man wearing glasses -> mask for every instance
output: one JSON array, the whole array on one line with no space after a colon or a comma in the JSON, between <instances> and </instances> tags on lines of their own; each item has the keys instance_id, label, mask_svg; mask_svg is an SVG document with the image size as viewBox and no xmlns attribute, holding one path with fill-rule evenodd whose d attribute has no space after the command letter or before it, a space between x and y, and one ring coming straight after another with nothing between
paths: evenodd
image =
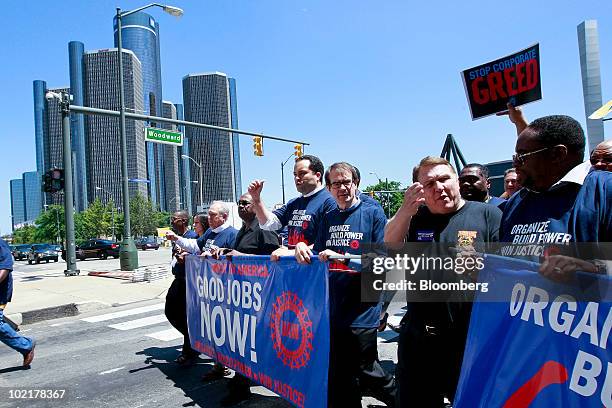
<instances>
[{"instance_id":1,"label":"man wearing glasses","mask_svg":"<svg viewBox=\"0 0 612 408\"><path fill-rule=\"evenodd\" d=\"M395 383L393 377L384 370L378 361L377 340L377 331L380 321L382 302L362 302L360 271L348 266L346 261L329 257L349 254L360 255L363 251L363 245L372 243L382 245L386 220L382 206L363 203L357 195L359 179L356 169L348 163L340 162L330 166L325 175L326 186L335 200L335 208L326 214L320 224L314 250L321 261L329 261L330 313L330 357L328 397L330 407L361 407L361 390L368 391L375 397L390 406L394 406L395 392ZM301 263L309 263L313 253L305 242L298 242L296 246L296 259Z\"/></svg>"},{"instance_id":2,"label":"man wearing glasses","mask_svg":"<svg viewBox=\"0 0 612 408\"><path fill-rule=\"evenodd\" d=\"M514 244L560 245L578 242L612 242L612 173L605 171L591 170L591 163L583 162L585 147L585 136L580 124L570 116L552 115L535 120L522 131L517 140L513 162L523 189L509 199L505 205L500 232L500 241ZM602 273L602 263L588 262L564 256L555 255L546 258L540 267L540 273L554 280L566 281L576 269ZM535 253L529 257L537 261L540 255Z\"/></svg>"}]
</instances>

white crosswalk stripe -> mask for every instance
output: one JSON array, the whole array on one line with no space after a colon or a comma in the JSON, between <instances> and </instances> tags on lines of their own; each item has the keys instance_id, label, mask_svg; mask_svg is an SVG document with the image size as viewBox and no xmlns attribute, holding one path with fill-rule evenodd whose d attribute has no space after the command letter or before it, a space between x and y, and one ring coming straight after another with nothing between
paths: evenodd
<instances>
[{"instance_id":1,"label":"white crosswalk stripe","mask_svg":"<svg viewBox=\"0 0 612 408\"><path fill-rule=\"evenodd\" d=\"M165 341L170 341L180 339L182 339L183 335L177 330L174 328L170 328L172 329L164 330L148 334L145 336L150 337L158 340Z\"/></svg>"},{"instance_id":2,"label":"white crosswalk stripe","mask_svg":"<svg viewBox=\"0 0 612 408\"><path fill-rule=\"evenodd\" d=\"M116 312L114 312L86 318L80 320L82 320L91 323L93 323L110 320L118 318L125 317L133 315L140 314L152 311L163 310L164 308L164 303L159 303L161 304L157 304Z\"/></svg>"},{"instance_id":3,"label":"white crosswalk stripe","mask_svg":"<svg viewBox=\"0 0 612 408\"><path fill-rule=\"evenodd\" d=\"M138 319L132 320L126 322L115 324L109 325L108 327L120 330L129 330L153 325L158 324L163 322L167 322L167 318L164 314L160 314Z\"/></svg>"}]
</instances>

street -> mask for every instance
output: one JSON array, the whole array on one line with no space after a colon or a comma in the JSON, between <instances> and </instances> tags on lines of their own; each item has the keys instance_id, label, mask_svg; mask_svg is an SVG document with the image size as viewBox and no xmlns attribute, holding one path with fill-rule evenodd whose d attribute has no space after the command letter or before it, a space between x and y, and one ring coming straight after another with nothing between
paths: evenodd
<instances>
[{"instance_id":1,"label":"street","mask_svg":"<svg viewBox=\"0 0 612 408\"><path fill-rule=\"evenodd\" d=\"M200 377L213 367L211 360L204 356L191 368L179 368L174 361L179 353L182 342L180 334L173 329L164 316L163 299L153 299L78 315L21 326L21 333L37 339L36 355L30 370L21 369L22 356L5 346L0 346L0 402L1 407L109 407L161 407L184 406L218 407L221 399L225 396L227 379L204 384ZM16 280L47 279L66 279L66 286L76 278L64 278L62 262L29 266L17 261L15 267ZM392 372L396 358L397 334L389 329L379 334L379 354L384 367ZM251 387L256 396L239 406L243 407L286 407L291 406L264 387ZM10 398L21 394L20 390L40 390L66 390L62 399L22 399ZM139 252L141 265L154 265L167 262L170 255L167 249L156 251ZM112 269L109 263L116 263L118 269L118 259L81 261L77 264L81 270ZM397 324L401 316L401 302L390 306L390 322ZM362 403L364 407L369 405L384 406L372 398L364 397Z\"/></svg>"}]
</instances>

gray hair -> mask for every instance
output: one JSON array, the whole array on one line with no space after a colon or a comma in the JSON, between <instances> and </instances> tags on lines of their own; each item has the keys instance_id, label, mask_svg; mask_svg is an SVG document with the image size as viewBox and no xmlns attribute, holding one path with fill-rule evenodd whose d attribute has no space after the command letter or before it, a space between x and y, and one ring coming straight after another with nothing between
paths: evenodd
<instances>
[{"instance_id":1,"label":"gray hair","mask_svg":"<svg viewBox=\"0 0 612 408\"><path fill-rule=\"evenodd\" d=\"M229 215L230 210L226 202L220 201L213 201L210 206L211 209L214 205L215 206L217 207L220 214L223 215Z\"/></svg>"}]
</instances>

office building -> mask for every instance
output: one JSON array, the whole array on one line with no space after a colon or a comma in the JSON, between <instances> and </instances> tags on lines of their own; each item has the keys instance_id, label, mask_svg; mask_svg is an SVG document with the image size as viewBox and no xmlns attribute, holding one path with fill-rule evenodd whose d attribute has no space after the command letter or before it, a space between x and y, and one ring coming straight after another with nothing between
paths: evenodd
<instances>
[{"instance_id":1,"label":"office building","mask_svg":"<svg viewBox=\"0 0 612 408\"><path fill-rule=\"evenodd\" d=\"M23 178L10 180L10 191L11 209L12 229L13 231L21 226L26 221L24 189L23 186Z\"/></svg>"},{"instance_id":2,"label":"office building","mask_svg":"<svg viewBox=\"0 0 612 408\"><path fill-rule=\"evenodd\" d=\"M179 148L179 159L178 164L179 168L180 188L182 208L187 210L192 215L194 214L192 205L191 192L190 166L191 164L189 160L184 160L182 155L189 156L189 144L186 135L184 125L178 125L177 130L183 133L183 146ZM184 120L184 113L183 104L175 104L176 112L178 120Z\"/></svg>"},{"instance_id":3,"label":"office building","mask_svg":"<svg viewBox=\"0 0 612 408\"><path fill-rule=\"evenodd\" d=\"M199 168L192 163L190 165L190 178L202 184L203 198L200 204L199 185L191 183L192 208L196 208L217 200L235 202L241 193L240 180L239 154L235 140L237 136L227 132L209 129L187 127L185 132L189 145L189 156L202 166L202 179L200 179ZM218 72L211 73L190 74L183 77L183 98L185 119L189 121L213 125L227 128L237 121L235 91L235 83L228 78L226 74Z\"/></svg>"},{"instance_id":4,"label":"office building","mask_svg":"<svg viewBox=\"0 0 612 408\"><path fill-rule=\"evenodd\" d=\"M98 197L105 203L109 199L108 195L95 187L99 187L109 192L115 203L122 203L121 162L119 118L99 115L86 115L85 122L86 148L88 183L88 198L91 203ZM116 111L119 106L119 94L117 73L118 69L117 65L118 59L117 48L85 52L83 56L84 79L84 99L86 106ZM126 134L128 178L134 180L146 180L146 163L144 133L144 125L143 121L126 120L125 127ZM131 50L123 50L123 62L125 105L128 110L142 111L144 107L142 93L142 75L140 62ZM147 198L147 184L139 182L130 182L129 186L130 196L138 193Z\"/></svg>"},{"instance_id":5,"label":"office building","mask_svg":"<svg viewBox=\"0 0 612 408\"><path fill-rule=\"evenodd\" d=\"M41 173L34 171L23 173L22 177L23 181L23 185L25 209L25 222L30 223L34 222L41 212L43 207L42 178Z\"/></svg>"},{"instance_id":6,"label":"office building","mask_svg":"<svg viewBox=\"0 0 612 408\"><path fill-rule=\"evenodd\" d=\"M489 171L489 176L490 186L489 191L490 195L499 197L504 191L504 172L508 169L513 167L513 163L512 160L506 160L504 161L493 162L485 164Z\"/></svg>"},{"instance_id":7,"label":"office building","mask_svg":"<svg viewBox=\"0 0 612 408\"><path fill-rule=\"evenodd\" d=\"M161 144L159 150L163 152L163 170L165 190L164 198L163 202L165 206L165 211L174 212L181 208L183 202L181 201L179 173L180 147L169 145ZM167 101L163 101L162 108L162 113L164 118L177 119L177 111L175 105L171 102ZM172 124L165 124L161 127L174 131L178 130L176 125Z\"/></svg>"},{"instance_id":8,"label":"office building","mask_svg":"<svg viewBox=\"0 0 612 408\"><path fill-rule=\"evenodd\" d=\"M160 50L159 33L159 25L151 15L143 12L137 12L122 18L122 47L132 51L141 63L143 96L145 105L137 113L149 114L153 116L162 116L162 96ZM154 206L164 198L165 181L163 173L163 146L146 141L147 172L151 197ZM118 47L117 24L116 15L113 20L114 44ZM160 124L153 123L150 125L159 127Z\"/></svg>"},{"instance_id":9,"label":"office building","mask_svg":"<svg viewBox=\"0 0 612 408\"><path fill-rule=\"evenodd\" d=\"M597 20L587 20L578 25L577 29L583 90L584 104L587 128L588 142L588 152L605 139L603 121L601 120L593 120L587 119L591 114L602 106L602 100L599 46Z\"/></svg>"}]
</instances>

